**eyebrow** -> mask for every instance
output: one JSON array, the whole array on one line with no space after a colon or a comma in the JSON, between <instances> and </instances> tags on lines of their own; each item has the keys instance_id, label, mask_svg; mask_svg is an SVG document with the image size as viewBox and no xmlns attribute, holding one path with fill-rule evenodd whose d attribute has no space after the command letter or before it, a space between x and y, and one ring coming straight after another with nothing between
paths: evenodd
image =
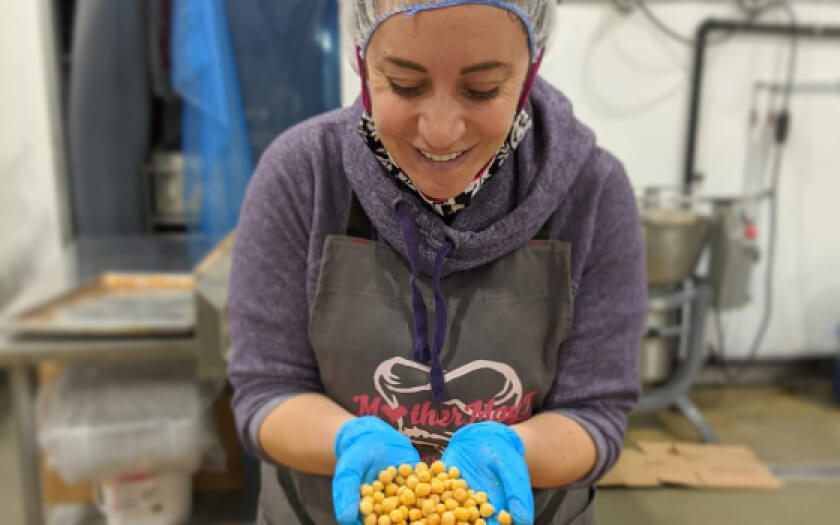
<instances>
[{"instance_id":1,"label":"eyebrow","mask_svg":"<svg viewBox=\"0 0 840 525\"><path fill-rule=\"evenodd\" d=\"M500 68L506 68L510 65L499 61L489 61L467 66L460 71L461 75L492 70ZM386 57L385 61L390 63L398 67L424 73L428 72L426 68L421 65L411 61L397 57Z\"/></svg>"}]
</instances>

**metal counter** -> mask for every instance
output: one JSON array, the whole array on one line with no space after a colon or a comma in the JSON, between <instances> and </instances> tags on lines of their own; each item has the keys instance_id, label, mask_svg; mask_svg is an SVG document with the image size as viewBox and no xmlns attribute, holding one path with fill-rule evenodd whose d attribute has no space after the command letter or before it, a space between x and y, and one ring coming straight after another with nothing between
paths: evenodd
<instances>
[{"instance_id":1,"label":"metal counter","mask_svg":"<svg viewBox=\"0 0 840 525\"><path fill-rule=\"evenodd\" d=\"M68 361L130 359L174 359L197 358L199 347L194 329L192 334L174 337L89 337L85 338L20 336L9 333L0 333L0 366L7 368L10 374L9 386L16 422L26 525L42 525L46 523L41 488L39 453L36 429L34 399L36 387L36 372L39 364L47 360ZM21 294L8 310L9 316L45 300L73 289L105 272L134 272L191 273L194 263L203 253L191 253L186 241L148 237L130 237L126 238L93 238L81 239L68 246L57 261Z\"/></svg>"}]
</instances>

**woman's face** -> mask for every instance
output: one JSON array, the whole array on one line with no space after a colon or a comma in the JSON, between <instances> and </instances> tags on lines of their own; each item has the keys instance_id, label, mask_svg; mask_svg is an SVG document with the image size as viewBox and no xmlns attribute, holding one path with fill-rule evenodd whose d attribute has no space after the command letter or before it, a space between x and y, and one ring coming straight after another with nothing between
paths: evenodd
<instances>
[{"instance_id":1,"label":"woman's face","mask_svg":"<svg viewBox=\"0 0 840 525\"><path fill-rule=\"evenodd\" d=\"M481 5L464 5L421 12L411 17L396 15L384 22L375 32L366 51L366 62L373 117L382 142L395 161L421 192L431 198L448 199L460 194L498 151L510 130L530 63L527 34L520 19L504 9Z\"/></svg>"}]
</instances>

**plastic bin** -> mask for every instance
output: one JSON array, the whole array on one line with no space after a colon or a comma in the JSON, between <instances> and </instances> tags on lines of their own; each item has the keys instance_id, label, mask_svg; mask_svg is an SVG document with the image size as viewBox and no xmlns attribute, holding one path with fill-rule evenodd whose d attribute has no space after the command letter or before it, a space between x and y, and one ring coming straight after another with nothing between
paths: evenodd
<instances>
[{"instance_id":1,"label":"plastic bin","mask_svg":"<svg viewBox=\"0 0 840 525\"><path fill-rule=\"evenodd\" d=\"M193 366L158 363L122 363L97 366L73 365L64 370L49 388L41 393L39 440L47 458L47 464L68 482L92 482L119 478L126 475L163 472L194 472L199 468L204 454L218 438L205 420L206 406L194 377Z\"/></svg>"}]
</instances>

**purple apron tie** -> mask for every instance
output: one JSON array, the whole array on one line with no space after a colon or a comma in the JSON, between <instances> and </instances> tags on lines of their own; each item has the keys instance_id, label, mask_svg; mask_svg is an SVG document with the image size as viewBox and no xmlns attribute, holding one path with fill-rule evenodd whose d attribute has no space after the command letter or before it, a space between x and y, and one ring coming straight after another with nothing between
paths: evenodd
<instances>
[{"instance_id":1,"label":"purple apron tie","mask_svg":"<svg viewBox=\"0 0 840 525\"><path fill-rule=\"evenodd\" d=\"M399 203L396 208L408 259L412 272L410 280L415 337L412 359L422 363L430 362L431 369L430 378L433 397L438 404L446 399L446 390L443 370L440 361L440 354L445 343L447 319L447 310L445 300L440 289L440 281L444 262L455 246L448 239L438 252L435 260L433 280L435 299L435 325L431 350L428 341L428 317L426 305L416 282L419 272L419 244L417 228L408 206L404 203Z\"/></svg>"}]
</instances>

